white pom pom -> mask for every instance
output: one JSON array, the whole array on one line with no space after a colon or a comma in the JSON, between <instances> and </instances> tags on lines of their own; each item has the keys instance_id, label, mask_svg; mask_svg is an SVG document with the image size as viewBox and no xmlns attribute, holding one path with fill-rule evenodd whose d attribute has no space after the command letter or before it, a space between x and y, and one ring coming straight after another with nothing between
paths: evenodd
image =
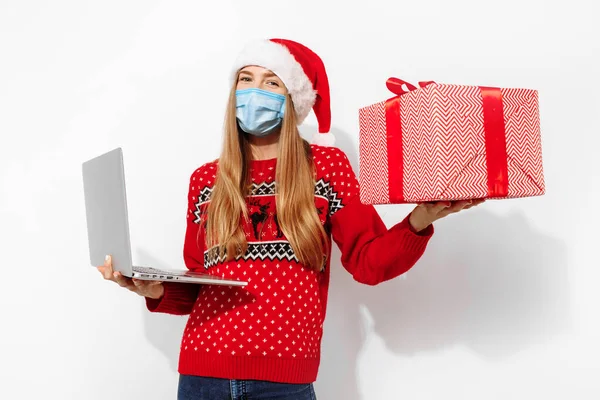
<instances>
[{"instance_id":1,"label":"white pom pom","mask_svg":"<svg viewBox=\"0 0 600 400\"><path fill-rule=\"evenodd\" d=\"M335 137L331 132L325 133L318 133L318 132L314 134L312 139L312 143L319 146L330 147L334 145L335 141Z\"/></svg>"}]
</instances>

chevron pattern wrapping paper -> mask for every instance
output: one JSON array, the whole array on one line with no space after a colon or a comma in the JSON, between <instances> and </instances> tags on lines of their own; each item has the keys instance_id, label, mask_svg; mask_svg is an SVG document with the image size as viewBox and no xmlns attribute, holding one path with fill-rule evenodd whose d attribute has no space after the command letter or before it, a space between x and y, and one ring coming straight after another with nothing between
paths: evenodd
<instances>
[{"instance_id":1,"label":"chevron pattern wrapping paper","mask_svg":"<svg viewBox=\"0 0 600 400\"><path fill-rule=\"evenodd\" d=\"M501 95L504 139L501 150L506 159L504 163L506 170L503 180L508 182L506 192L501 196L495 196L488 187L489 161L490 146L500 146L494 142L486 142L482 88L475 86L430 83L423 87L409 91L389 100L376 103L359 109L359 176L361 201L366 204L410 203L485 198L514 198L544 195L545 189L542 160L538 98L537 90L526 89L496 89ZM391 124L385 109L393 99L399 103L399 120ZM391 168L395 161L402 172L401 178L391 178ZM401 183L401 199L390 195L391 189ZM390 138L399 135L401 140L391 143Z\"/></svg>"}]
</instances>

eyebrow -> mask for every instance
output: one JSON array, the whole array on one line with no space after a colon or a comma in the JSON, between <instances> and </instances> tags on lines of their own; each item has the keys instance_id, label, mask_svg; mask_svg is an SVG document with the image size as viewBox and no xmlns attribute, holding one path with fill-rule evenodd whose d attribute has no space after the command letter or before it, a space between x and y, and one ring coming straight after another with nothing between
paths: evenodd
<instances>
[{"instance_id":1,"label":"eyebrow","mask_svg":"<svg viewBox=\"0 0 600 400\"><path fill-rule=\"evenodd\" d=\"M271 71L267 71L269 72L265 72L264 77L270 78L275 77L277 77L277 75ZM247 70L243 70L241 71L240 71L239 75L246 74L251 76L255 76L254 75L251 71Z\"/></svg>"}]
</instances>

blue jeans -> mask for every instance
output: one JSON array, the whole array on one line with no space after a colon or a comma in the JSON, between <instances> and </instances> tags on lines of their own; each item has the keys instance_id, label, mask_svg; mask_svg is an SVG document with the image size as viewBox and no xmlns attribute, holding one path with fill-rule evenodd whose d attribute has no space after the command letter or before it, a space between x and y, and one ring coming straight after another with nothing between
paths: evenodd
<instances>
[{"instance_id":1,"label":"blue jeans","mask_svg":"<svg viewBox=\"0 0 600 400\"><path fill-rule=\"evenodd\" d=\"M215 378L210 378L186 375L180 375L177 400L259 400L263 399L267 400L316 400L316 395L312 384L298 384L278 383L265 381L249 380L234 380Z\"/></svg>"}]
</instances>

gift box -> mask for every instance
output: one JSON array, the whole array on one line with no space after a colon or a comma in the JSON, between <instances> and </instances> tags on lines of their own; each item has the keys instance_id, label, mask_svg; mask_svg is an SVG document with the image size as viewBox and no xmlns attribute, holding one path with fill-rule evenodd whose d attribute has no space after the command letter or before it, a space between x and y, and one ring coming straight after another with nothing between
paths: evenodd
<instances>
[{"instance_id":1,"label":"gift box","mask_svg":"<svg viewBox=\"0 0 600 400\"><path fill-rule=\"evenodd\" d=\"M473 199L500 199L539 196L545 193L542 159L538 97L537 91L529 89L501 88L420 82L418 87L397 78L389 78L386 85L395 97L359 109L359 177L361 201L366 204L390 204Z\"/></svg>"}]
</instances>

